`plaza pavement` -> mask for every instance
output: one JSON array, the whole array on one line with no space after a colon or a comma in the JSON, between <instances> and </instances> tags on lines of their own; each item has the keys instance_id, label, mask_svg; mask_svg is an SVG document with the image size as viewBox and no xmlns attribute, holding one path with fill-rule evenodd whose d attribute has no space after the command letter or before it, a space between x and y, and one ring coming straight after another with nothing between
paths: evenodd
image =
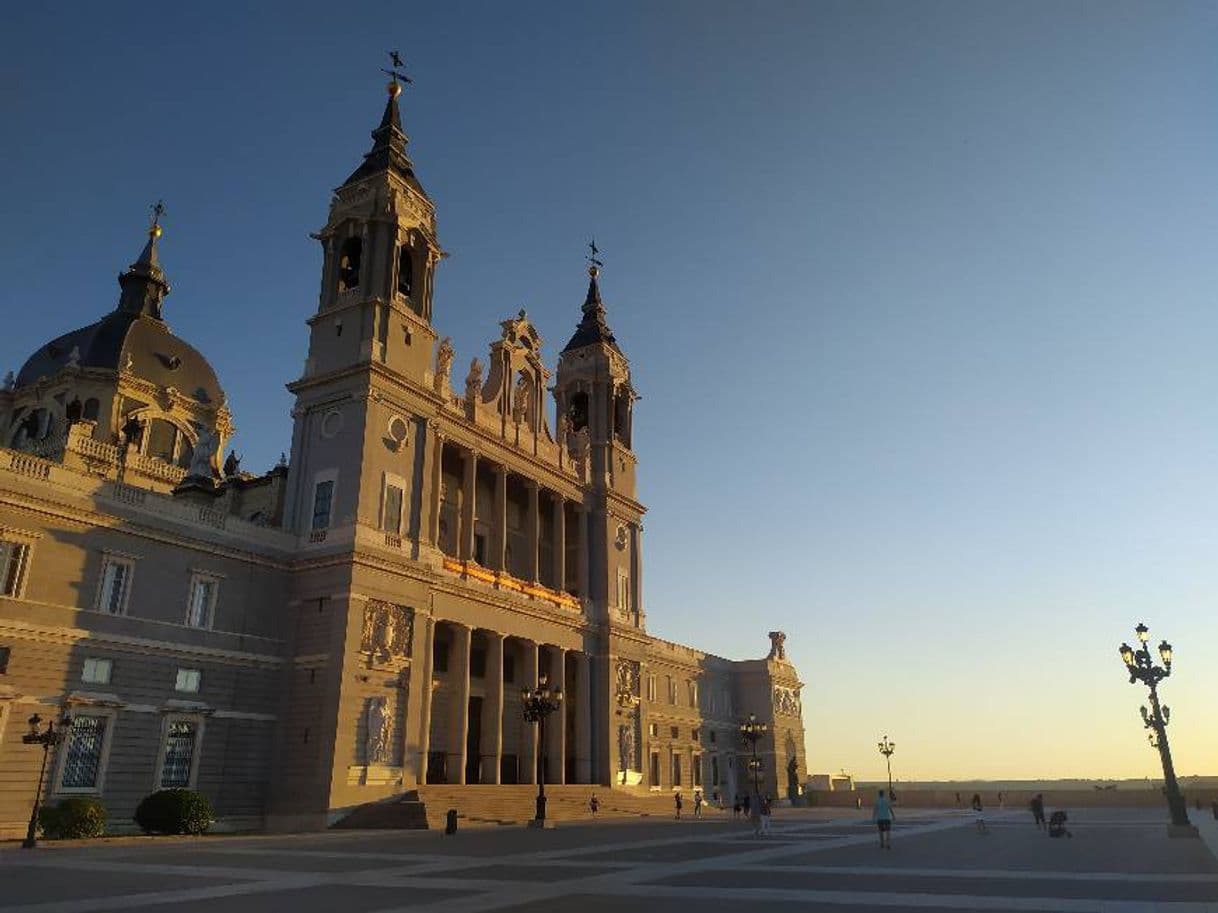
<instances>
[{"instance_id":1,"label":"plaza pavement","mask_svg":"<svg viewBox=\"0 0 1218 913\"><path fill-rule=\"evenodd\" d=\"M850 913L948 910L1077 913L1218 913L1218 826L1198 815L1206 840L1169 840L1161 811L1089 809L1071 813L1072 839L1051 839L1034 828L1027 812L1004 811L989 815L991 834L977 835L970 816L957 810L900 812L891 851L881 851L865 814L846 810L782 810L775 818L771 837L756 840L747 823L721 820L599 822L539 831L516 827L470 830L451 836L430 832L337 832L284 836L131 839L44 847L28 852L10 844L0 848L0 910L27 913L86 913L109 910L175 911L181 913L268 911L366 913L458 913L552 911L591 913L693 910L702 913L750 911Z\"/></svg>"}]
</instances>

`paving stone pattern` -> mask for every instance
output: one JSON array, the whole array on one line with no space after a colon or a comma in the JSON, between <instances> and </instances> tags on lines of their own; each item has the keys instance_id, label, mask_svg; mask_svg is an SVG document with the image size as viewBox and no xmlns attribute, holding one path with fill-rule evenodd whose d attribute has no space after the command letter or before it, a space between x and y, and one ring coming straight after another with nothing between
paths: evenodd
<instances>
[{"instance_id":1,"label":"paving stone pattern","mask_svg":"<svg viewBox=\"0 0 1218 913\"><path fill-rule=\"evenodd\" d=\"M968 814L956 810L907 816L894 830L892 851L882 851L865 815L843 810L785 810L776 816L771 837L757 838L747 821L705 820L590 823L540 831L511 827L463 831L452 837L432 832L331 832L307 835L120 841L42 847L32 853L8 844L0 849L0 910L24 913L90 913L107 910L260 913L273 909L323 913L480 913L484 911L630 911L693 910L704 913L762 909L782 913L806 910L847 913L955 910L1072 913L1218 913L1218 828L1203 822L1204 840L1170 840L1161 814L1149 810L1097 809L1077 812L1072 839L1051 839L1033 827L1030 816L1011 811L990 815L990 833L978 835Z\"/></svg>"}]
</instances>

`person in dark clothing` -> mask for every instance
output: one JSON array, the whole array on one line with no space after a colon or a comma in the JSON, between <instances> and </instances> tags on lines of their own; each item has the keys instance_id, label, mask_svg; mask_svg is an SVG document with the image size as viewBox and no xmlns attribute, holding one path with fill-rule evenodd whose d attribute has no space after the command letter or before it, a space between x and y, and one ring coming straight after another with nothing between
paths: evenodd
<instances>
[{"instance_id":1,"label":"person in dark clothing","mask_svg":"<svg viewBox=\"0 0 1218 913\"><path fill-rule=\"evenodd\" d=\"M1029 805L1034 817L1035 824L1038 829L1044 829L1046 825L1043 795L1039 793L1030 801Z\"/></svg>"},{"instance_id":2,"label":"person in dark clothing","mask_svg":"<svg viewBox=\"0 0 1218 913\"><path fill-rule=\"evenodd\" d=\"M743 812L746 817L751 817L751 797L748 793L743 798Z\"/></svg>"},{"instance_id":3,"label":"person in dark clothing","mask_svg":"<svg viewBox=\"0 0 1218 913\"><path fill-rule=\"evenodd\" d=\"M676 819L680 820L683 806L683 798L680 792L676 792L674 797L675 809L675 815Z\"/></svg>"}]
</instances>

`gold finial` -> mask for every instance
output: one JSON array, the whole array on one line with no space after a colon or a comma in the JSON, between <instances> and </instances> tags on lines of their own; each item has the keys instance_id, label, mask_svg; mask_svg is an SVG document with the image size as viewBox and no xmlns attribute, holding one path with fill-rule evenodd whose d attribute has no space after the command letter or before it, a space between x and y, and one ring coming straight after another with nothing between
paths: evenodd
<instances>
[{"instance_id":1,"label":"gold finial","mask_svg":"<svg viewBox=\"0 0 1218 913\"><path fill-rule=\"evenodd\" d=\"M392 98L396 99L401 93L402 89L400 84L396 80L392 80L387 84L386 89L388 95Z\"/></svg>"},{"instance_id":2,"label":"gold finial","mask_svg":"<svg viewBox=\"0 0 1218 913\"><path fill-rule=\"evenodd\" d=\"M150 237L154 238L158 238L164 233L158 221L165 211L165 208L162 201L158 200L158 202L151 207L153 218L148 232Z\"/></svg>"}]
</instances>

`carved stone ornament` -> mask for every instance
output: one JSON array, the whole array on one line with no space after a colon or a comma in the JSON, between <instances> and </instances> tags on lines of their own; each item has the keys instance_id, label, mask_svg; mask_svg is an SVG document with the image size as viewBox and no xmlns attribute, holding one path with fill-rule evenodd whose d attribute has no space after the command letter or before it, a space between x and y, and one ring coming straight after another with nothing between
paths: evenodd
<instances>
[{"instance_id":1,"label":"carved stone ornament","mask_svg":"<svg viewBox=\"0 0 1218 913\"><path fill-rule=\"evenodd\" d=\"M522 373L519 377L515 386L512 409L512 419L515 424L521 424L526 420L531 402L531 389L528 377Z\"/></svg>"},{"instance_id":2,"label":"carved stone ornament","mask_svg":"<svg viewBox=\"0 0 1218 913\"><path fill-rule=\"evenodd\" d=\"M785 646L786 634L781 631L773 631L768 633L771 643L771 648L766 660L788 661L785 652Z\"/></svg>"},{"instance_id":3,"label":"carved stone ornament","mask_svg":"<svg viewBox=\"0 0 1218 913\"><path fill-rule=\"evenodd\" d=\"M201 478L212 479L214 470L214 460L219 444L217 436L210 429L202 428L193 449L188 475Z\"/></svg>"},{"instance_id":4,"label":"carved stone ornament","mask_svg":"<svg viewBox=\"0 0 1218 913\"><path fill-rule=\"evenodd\" d=\"M775 687L773 695L775 712L797 717L800 713L800 702L798 693L792 689L783 687Z\"/></svg>"},{"instance_id":5,"label":"carved stone ornament","mask_svg":"<svg viewBox=\"0 0 1218 913\"><path fill-rule=\"evenodd\" d=\"M639 717L637 707L628 712L625 723L619 724L618 730L619 748L619 765L622 770L641 770L641 758L639 742Z\"/></svg>"},{"instance_id":6,"label":"carved stone ornament","mask_svg":"<svg viewBox=\"0 0 1218 913\"><path fill-rule=\"evenodd\" d=\"M466 397L468 404L475 404L480 397L483 383L483 367L480 361L475 357L471 362L470 368L466 378L465 385Z\"/></svg>"},{"instance_id":7,"label":"carved stone ornament","mask_svg":"<svg viewBox=\"0 0 1218 913\"><path fill-rule=\"evenodd\" d=\"M639 663L624 659L618 659L615 669L616 676L615 697L619 706L626 707L638 704L640 696L640 668Z\"/></svg>"},{"instance_id":8,"label":"carved stone ornament","mask_svg":"<svg viewBox=\"0 0 1218 913\"><path fill-rule=\"evenodd\" d=\"M618 525L616 530L615 547L620 551L626 548L628 540L628 535L627 528L623 525Z\"/></svg>"},{"instance_id":9,"label":"carved stone ornament","mask_svg":"<svg viewBox=\"0 0 1218 913\"><path fill-rule=\"evenodd\" d=\"M360 652L368 655L377 661L385 663L410 658L412 647L414 611L410 608L378 600L369 600L366 605L361 639Z\"/></svg>"},{"instance_id":10,"label":"carved stone ornament","mask_svg":"<svg viewBox=\"0 0 1218 913\"><path fill-rule=\"evenodd\" d=\"M392 718L389 711L387 698L383 696L369 698L365 713L366 732L365 745L365 756L366 764L389 764L393 760L391 746Z\"/></svg>"},{"instance_id":11,"label":"carved stone ornament","mask_svg":"<svg viewBox=\"0 0 1218 913\"><path fill-rule=\"evenodd\" d=\"M436 360L436 369L433 382L435 392L443 394L447 389L450 381L451 369L455 354L450 337L444 337L439 344Z\"/></svg>"}]
</instances>

